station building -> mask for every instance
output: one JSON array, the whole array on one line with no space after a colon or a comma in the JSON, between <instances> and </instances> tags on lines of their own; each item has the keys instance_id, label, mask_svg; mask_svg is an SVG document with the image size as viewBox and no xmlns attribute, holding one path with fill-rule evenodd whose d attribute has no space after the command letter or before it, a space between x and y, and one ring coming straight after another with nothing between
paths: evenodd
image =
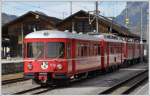
<instances>
[{"instance_id":1,"label":"station building","mask_svg":"<svg viewBox=\"0 0 150 96\"><path fill-rule=\"evenodd\" d=\"M89 32L94 32L92 31L96 30L96 23L94 20L90 25L89 22L89 16L91 20L95 16L93 15L88 12L81 10L71 15L63 20L61 20L57 18L48 16L45 14L39 12L35 12L31 11L6 24L2 27L2 36L3 40L2 45L2 58L6 58L8 56L7 53L7 48L9 48L9 51L10 57L22 57L23 55L22 48L23 40L22 42L22 37L26 37L24 36L29 33L34 31L34 29L39 30L50 30L55 29L63 31L68 30L70 32L74 31L78 33L83 32L81 33L85 34ZM114 34L125 37L129 37L139 39L139 36L136 35L130 32L127 28L120 25L113 21L113 22L109 19L105 17L100 15L98 19L99 27L99 32L104 33L109 33ZM111 28L111 32L110 30Z\"/></svg>"},{"instance_id":2,"label":"station building","mask_svg":"<svg viewBox=\"0 0 150 96\"><path fill-rule=\"evenodd\" d=\"M22 42L22 37L26 37L24 36L29 33L34 31L34 27L37 30L46 30L44 29L49 30L54 29L56 28L56 24L61 21L60 19L53 17L48 16L45 14L38 12L37 12L30 11L25 14L8 23L3 26L2 27L2 41L3 39L2 46L2 58L6 58L7 56L7 52L8 50L11 58L12 57L22 57L22 46L23 40ZM8 49L9 47L9 50Z\"/></svg>"}]
</instances>

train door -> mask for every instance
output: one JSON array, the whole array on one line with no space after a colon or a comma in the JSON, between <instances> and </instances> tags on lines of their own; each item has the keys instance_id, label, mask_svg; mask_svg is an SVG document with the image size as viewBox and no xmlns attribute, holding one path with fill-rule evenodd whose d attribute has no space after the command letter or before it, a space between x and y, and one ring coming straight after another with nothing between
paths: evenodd
<instances>
[{"instance_id":1,"label":"train door","mask_svg":"<svg viewBox=\"0 0 150 96\"><path fill-rule=\"evenodd\" d=\"M76 46L76 40L74 39L72 39L71 44L72 44L71 47L71 52L72 64L72 73L75 74L76 66L75 67L76 63L75 65L76 61L75 63L76 53L77 52L76 48L77 44Z\"/></svg>"},{"instance_id":2,"label":"train door","mask_svg":"<svg viewBox=\"0 0 150 96\"><path fill-rule=\"evenodd\" d=\"M102 70L107 68L109 66L107 66L109 62L108 59L109 59L108 55L110 54L107 53L108 47L107 46L107 42L105 41L101 41L101 68Z\"/></svg>"},{"instance_id":3,"label":"train door","mask_svg":"<svg viewBox=\"0 0 150 96\"><path fill-rule=\"evenodd\" d=\"M109 67L109 42L107 42L106 48L107 46L106 51L107 52L105 52L107 56L107 67Z\"/></svg>"},{"instance_id":4,"label":"train door","mask_svg":"<svg viewBox=\"0 0 150 96\"><path fill-rule=\"evenodd\" d=\"M104 47L105 49L104 45L104 41L102 41L104 40L100 41L101 48L100 52L101 50L100 54L101 52L101 68L103 71L104 67Z\"/></svg>"},{"instance_id":5,"label":"train door","mask_svg":"<svg viewBox=\"0 0 150 96\"><path fill-rule=\"evenodd\" d=\"M67 40L66 45L66 56L68 67L68 72L71 76L72 75L75 73L75 40Z\"/></svg>"}]
</instances>

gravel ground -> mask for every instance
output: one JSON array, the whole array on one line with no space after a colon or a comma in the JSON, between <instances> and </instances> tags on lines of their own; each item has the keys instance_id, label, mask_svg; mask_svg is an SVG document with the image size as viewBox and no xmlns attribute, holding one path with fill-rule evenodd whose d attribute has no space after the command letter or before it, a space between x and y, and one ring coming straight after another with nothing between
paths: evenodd
<instances>
[{"instance_id":1,"label":"gravel ground","mask_svg":"<svg viewBox=\"0 0 150 96\"><path fill-rule=\"evenodd\" d=\"M120 81L136 74L137 73L142 71L147 68L147 64L137 64L139 65L134 65L129 68L123 68L115 72L102 75L92 78L73 83L70 86L66 87L62 87L54 89L44 93L41 94L44 95L61 95L59 94L64 95L96 95L106 89ZM29 81L20 82L12 84L2 86L2 94L10 94L21 91L22 90L32 88L38 85L32 85L32 81L31 80L27 80Z\"/></svg>"}]
</instances>

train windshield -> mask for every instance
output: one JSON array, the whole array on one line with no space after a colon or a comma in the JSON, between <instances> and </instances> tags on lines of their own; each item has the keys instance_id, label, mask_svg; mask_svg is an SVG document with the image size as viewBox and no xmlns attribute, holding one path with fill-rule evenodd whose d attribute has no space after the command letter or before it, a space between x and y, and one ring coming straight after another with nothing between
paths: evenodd
<instances>
[{"instance_id":1,"label":"train windshield","mask_svg":"<svg viewBox=\"0 0 150 96\"><path fill-rule=\"evenodd\" d=\"M27 57L30 58L43 58L44 56L44 43L40 42L30 42L32 43L27 43L27 51L28 49L27 53Z\"/></svg>"},{"instance_id":2,"label":"train windshield","mask_svg":"<svg viewBox=\"0 0 150 96\"><path fill-rule=\"evenodd\" d=\"M47 45L47 49L46 56L48 58L63 58L64 56L64 43L60 42L49 42L45 45Z\"/></svg>"}]
</instances>

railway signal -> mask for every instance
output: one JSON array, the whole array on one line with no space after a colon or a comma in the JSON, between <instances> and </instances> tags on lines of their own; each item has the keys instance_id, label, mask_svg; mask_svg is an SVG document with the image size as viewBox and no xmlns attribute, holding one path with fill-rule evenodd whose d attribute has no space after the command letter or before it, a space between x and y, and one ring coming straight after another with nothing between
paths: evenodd
<instances>
[{"instance_id":1,"label":"railway signal","mask_svg":"<svg viewBox=\"0 0 150 96\"><path fill-rule=\"evenodd\" d=\"M126 18L125 20L125 24L128 25L129 23L129 18Z\"/></svg>"}]
</instances>

